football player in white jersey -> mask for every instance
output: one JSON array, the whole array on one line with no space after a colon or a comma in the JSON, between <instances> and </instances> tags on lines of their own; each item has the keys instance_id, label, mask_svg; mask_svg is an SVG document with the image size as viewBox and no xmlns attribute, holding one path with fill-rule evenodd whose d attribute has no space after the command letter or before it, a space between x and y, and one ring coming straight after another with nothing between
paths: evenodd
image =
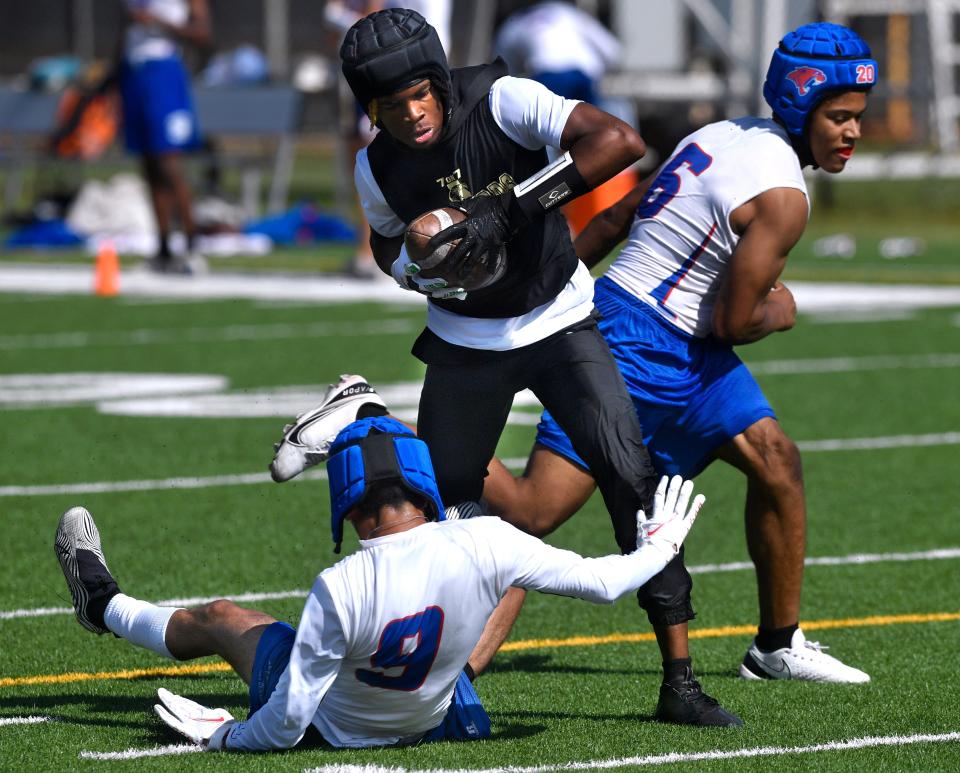
<instances>
[{"instance_id":1,"label":"football player in white jersey","mask_svg":"<svg viewBox=\"0 0 960 773\"><path fill-rule=\"evenodd\" d=\"M865 42L851 30L834 24L811 24L788 33L773 56L763 91L775 118L747 118L711 124L683 140L649 185L642 185L598 218L576 239L577 253L592 266L630 234L622 254L596 286L594 302L603 316L600 326L628 385L655 468L661 473L695 476L717 457L743 471L749 481L745 513L749 549L757 571L761 626L739 669L745 679L782 678L845 683L867 682L870 676L839 661L805 638L798 625L805 541L805 499L799 454L755 382L732 348L793 327L796 311L792 294L779 280L786 258L806 226L809 210L802 168L815 165L833 174L842 171L860 136L860 121L878 70ZM506 520L540 537L552 531L583 506L594 490L594 480L550 415L544 414L525 474L516 480L496 459L491 462L482 497ZM655 716L662 721L700 725L738 725L742 722L703 691L692 673L686 624L694 615L690 601L691 579L680 556L638 594L658 637L665 672ZM322 459L339 415L351 416L350 404L337 407L341 389L371 388L360 376L348 376L293 429L309 427L302 437L285 436L276 459L295 462L287 477ZM356 405L379 398L366 392Z\"/></svg>"},{"instance_id":2,"label":"football player in white jersey","mask_svg":"<svg viewBox=\"0 0 960 773\"><path fill-rule=\"evenodd\" d=\"M158 273L197 273L205 269L205 261L194 249L196 229L192 214L192 197L181 159L181 153L200 147L200 133L191 95L189 77L181 58L182 43L206 49L213 38L208 0L124 0L127 22L123 32L122 55L116 67L122 100L125 143L128 151L140 156L144 178L148 185L158 230L158 252L146 265ZM187 254L182 258L172 256L169 239L173 217L178 218L187 240Z\"/></svg>"},{"instance_id":3,"label":"football player in white jersey","mask_svg":"<svg viewBox=\"0 0 960 773\"><path fill-rule=\"evenodd\" d=\"M601 328L631 392L656 471L693 478L716 458L736 467L748 477L745 516L749 552L757 570L760 628L739 669L745 679L784 678L843 683L869 682L869 675L824 653L818 644L806 640L798 625L805 546L805 499L799 450L783 430L757 384L732 348L793 327L797 310L791 292L779 279L788 255L808 224L809 204L801 168L812 165L834 174L842 171L856 147L868 92L877 79L877 65L863 39L840 25L820 23L804 25L786 36L772 58L763 91L774 118L743 118L710 124L684 139L653 179L595 218L576 241L578 256L592 267L626 237L623 251L596 285L595 303L603 316ZM544 414L526 472L516 481L496 462L483 495L509 521L539 536L549 533L586 503L595 486L586 468L548 412ZM663 651L665 676L660 696L684 689L685 678L692 678L687 638L692 583L680 557L639 592Z\"/></svg>"},{"instance_id":4,"label":"football player in white jersey","mask_svg":"<svg viewBox=\"0 0 960 773\"><path fill-rule=\"evenodd\" d=\"M366 747L408 744L436 740L469 740L490 737L490 721L464 670L491 614L511 585L607 603L645 583L675 556L704 502L702 494L691 500L692 483L663 477L654 497L653 518L637 512L637 549L629 554L586 559L568 551L556 549L492 516L446 522L427 445L392 417L374 417L351 423L333 441L328 464L333 538L339 546L345 519L355 525L361 550L320 573L310 591L297 630L262 613L221 600L188 610L161 607L123 595L106 565L96 524L87 510L74 506L61 517L54 545L81 625L98 634L109 632L163 656L184 660L216 654L225 659L249 686L250 716L239 722L223 709L211 709L161 688L155 711L164 722L208 751L290 749L305 738L338 747Z\"/></svg>"}]
</instances>

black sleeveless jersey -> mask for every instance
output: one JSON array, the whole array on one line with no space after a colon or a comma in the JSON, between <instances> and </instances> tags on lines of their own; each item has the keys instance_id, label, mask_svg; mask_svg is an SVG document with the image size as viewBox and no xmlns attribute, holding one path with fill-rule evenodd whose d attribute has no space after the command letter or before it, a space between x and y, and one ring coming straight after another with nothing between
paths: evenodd
<instances>
[{"instance_id":1,"label":"black sleeveless jersey","mask_svg":"<svg viewBox=\"0 0 960 773\"><path fill-rule=\"evenodd\" d=\"M499 60L493 64L452 70L454 107L448 115L444 133L436 143L425 149L408 148L382 130L368 148L367 157L373 174L390 208L405 224L431 209L453 205L486 189L493 194L502 193L548 165L546 149L531 151L512 141L496 123L489 106L488 94L494 82L507 71ZM576 270L578 261L571 242L566 219L556 210L522 228L506 246L507 270L500 280L486 288L470 292L465 300L431 300L443 309L462 315L481 318L506 318L520 316L556 297Z\"/></svg>"}]
</instances>

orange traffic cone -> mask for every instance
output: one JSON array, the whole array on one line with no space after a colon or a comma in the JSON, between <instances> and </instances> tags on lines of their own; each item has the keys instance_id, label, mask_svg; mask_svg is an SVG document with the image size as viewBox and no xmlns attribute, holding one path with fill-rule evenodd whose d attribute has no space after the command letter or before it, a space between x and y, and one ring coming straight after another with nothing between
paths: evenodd
<instances>
[{"instance_id":1,"label":"orange traffic cone","mask_svg":"<svg viewBox=\"0 0 960 773\"><path fill-rule=\"evenodd\" d=\"M94 291L96 295L105 297L116 296L119 292L119 280L120 274L118 256L112 243L104 240L99 247L95 260Z\"/></svg>"}]
</instances>

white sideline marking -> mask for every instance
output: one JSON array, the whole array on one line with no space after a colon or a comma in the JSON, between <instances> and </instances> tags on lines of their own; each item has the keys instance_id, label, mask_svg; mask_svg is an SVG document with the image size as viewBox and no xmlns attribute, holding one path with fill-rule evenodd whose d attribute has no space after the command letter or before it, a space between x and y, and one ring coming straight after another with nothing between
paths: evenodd
<instances>
[{"instance_id":1,"label":"white sideline marking","mask_svg":"<svg viewBox=\"0 0 960 773\"><path fill-rule=\"evenodd\" d=\"M45 716L35 716L14 717L8 717L0 718L0 726L35 724L54 721L53 717Z\"/></svg>"},{"instance_id":2,"label":"white sideline marking","mask_svg":"<svg viewBox=\"0 0 960 773\"><path fill-rule=\"evenodd\" d=\"M222 486L250 485L266 483L272 481L268 472L202 477L185 477L151 480L142 480L95 482L73 484L0 487L0 497L124 492L129 491L145 491L171 489L192 489ZM325 470L311 473L305 473L299 477L309 479L326 478Z\"/></svg>"},{"instance_id":3,"label":"white sideline marking","mask_svg":"<svg viewBox=\"0 0 960 773\"><path fill-rule=\"evenodd\" d=\"M0 486L0 498L8 497L119 492L179 489L194 489L219 486L256 485L269 482L271 478L266 472L200 477L180 477L164 479L144 480L88 482L72 484L13 486ZM812 452L826 452L856 450L875 450L960 444L960 431L919 435L908 435L867 438L830 439L796 442L801 451ZM523 469L528 461L522 458L509 458L501 460L508 469ZM327 478L324 470L314 470L302 474L297 480L314 480Z\"/></svg>"},{"instance_id":4,"label":"white sideline marking","mask_svg":"<svg viewBox=\"0 0 960 773\"><path fill-rule=\"evenodd\" d=\"M296 589L292 590L269 592L250 592L238 594L223 594L211 596L180 598L156 601L155 604L162 607L192 607L211 602L222 598L226 598L236 602L254 602L298 598L305 599L309 593L309 589ZM38 617L60 615L71 615L74 611L72 607L45 607L41 608L0 611L0 620Z\"/></svg>"},{"instance_id":5,"label":"white sideline marking","mask_svg":"<svg viewBox=\"0 0 960 773\"><path fill-rule=\"evenodd\" d=\"M927 551L866 554L854 554L842 556L807 557L804 561L804 566L825 566L858 565L876 563L940 560L960 558L960 548L947 548ZM693 574L719 573L754 569L754 564L750 562L730 562L718 564L706 564L688 567L688 571Z\"/></svg>"},{"instance_id":6,"label":"white sideline marking","mask_svg":"<svg viewBox=\"0 0 960 773\"><path fill-rule=\"evenodd\" d=\"M82 751L77 756L81 759L86 759L104 761L113 761L184 754L204 751L199 746L191 744L177 744L145 749L139 749L131 748L121 752L104 752Z\"/></svg>"},{"instance_id":7,"label":"white sideline marking","mask_svg":"<svg viewBox=\"0 0 960 773\"><path fill-rule=\"evenodd\" d=\"M960 353L934 353L918 355L885 355L875 356L777 360L751 362L746 363L753 374L767 375L815 374L875 370L914 368L950 368L960 366Z\"/></svg>"},{"instance_id":8,"label":"white sideline marking","mask_svg":"<svg viewBox=\"0 0 960 773\"><path fill-rule=\"evenodd\" d=\"M100 372L70 372L51 374L25 373L0 375L0 408L44 408L80 404L93 401L139 398L159 399L168 397L182 400L197 393L222 392L229 384L229 378L215 374Z\"/></svg>"},{"instance_id":9,"label":"white sideline marking","mask_svg":"<svg viewBox=\"0 0 960 773\"><path fill-rule=\"evenodd\" d=\"M954 445L960 443L960 432L947 432L919 435L907 435L864 438L838 439L828 439L816 441L799 441L797 444L800 450L811 452L828 451L868 450L945 445Z\"/></svg>"},{"instance_id":10,"label":"white sideline marking","mask_svg":"<svg viewBox=\"0 0 960 773\"><path fill-rule=\"evenodd\" d=\"M198 327L183 329L142 329L112 332L69 332L49 334L0 335L0 350L9 351L60 348L78 348L92 346L115 346L124 347L185 342L256 341L311 337L387 334L405 334L423 326L414 319L398 318L351 322L325 322L306 324L233 325L217 327Z\"/></svg>"},{"instance_id":11,"label":"white sideline marking","mask_svg":"<svg viewBox=\"0 0 960 773\"><path fill-rule=\"evenodd\" d=\"M867 737L794 747L757 747L737 750L688 753L677 752L666 754L532 766L510 766L480 769L461 768L457 769L413 769L372 765L354 765L348 764L328 765L305 769L303 773L547 773L551 771L568 771L612 769L630 766L647 766L700 761L815 753L829 751L839 751L888 746L901 746L924 743L940 743L960 740L960 731L941 734L918 734L907 736L895 736Z\"/></svg>"},{"instance_id":12,"label":"white sideline marking","mask_svg":"<svg viewBox=\"0 0 960 773\"><path fill-rule=\"evenodd\" d=\"M832 566L895 562L946 560L960 558L960 548L944 548L926 551L867 554L855 554L842 556L807 557L804 562L806 566ZM309 592L308 588L273 592L252 592L233 595L227 594L164 600L153 602L160 606L189 607L211 602L221 598L227 598L237 602L251 602L277 600L292 598L305 598ZM42 607L37 608L0 611L0 620L74 614L72 607ZM687 567L690 574L702 574L752 570L755 566L750 562L731 562L716 564L706 564Z\"/></svg>"}]
</instances>

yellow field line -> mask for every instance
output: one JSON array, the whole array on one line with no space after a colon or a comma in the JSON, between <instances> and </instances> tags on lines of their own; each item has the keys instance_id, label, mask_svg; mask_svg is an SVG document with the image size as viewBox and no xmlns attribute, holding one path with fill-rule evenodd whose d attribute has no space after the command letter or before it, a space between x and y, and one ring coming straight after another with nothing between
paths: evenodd
<instances>
[{"instance_id":1,"label":"yellow field line","mask_svg":"<svg viewBox=\"0 0 960 773\"><path fill-rule=\"evenodd\" d=\"M217 672L228 672L232 670L231 666L224 662L195 664L101 672L78 672L10 678L0 678L0 687L41 684L57 684L87 681L136 679L144 677L196 675Z\"/></svg>"},{"instance_id":2,"label":"yellow field line","mask_svg":"<svg viewBox=\"0 0 960 773\"><path fill-rule=\"evenodd\" d=\"M161 676L184 676L232 671L228 663L218 662L103 672L75 672L71 673L0 678L0 687L42 684L60 684L86 681L119 680ZM802 626L805 631L872 626L881 626L956 621L960 620L960 612L942 612L938 613L871 616L860 618L831 619L815 621L803 621ZM583 647L611 644L655 641L654 633L618 633L604 636L581 636L558 639L536 639L505 642L499 650L504 652L563 647ZM689 638L694 639L746 635L754 634L756 627L751 625L741 625L689 630Z\"/></svg>"},{"instance_id":3,"label":"yellow field line","mask_svg":"<svg viewBox=\"0 0 960 773\"><path fill-rule=\"evenodd\" d=\"M803 621L802 628L806 631L839 628L954 621L960 619L960 612L951 613L907 614L831 620ZM651 632L643 633L620 633L603 636L584 636L559 639L541 639L507 642L501 646L500 651L513 651L542 648L561 647L593 646L607 644L655 641L655 635ZM744 625L689 630L689 639L710 638L755 634L757 628L752 625Z\"/></svg>"}]
</instances>

